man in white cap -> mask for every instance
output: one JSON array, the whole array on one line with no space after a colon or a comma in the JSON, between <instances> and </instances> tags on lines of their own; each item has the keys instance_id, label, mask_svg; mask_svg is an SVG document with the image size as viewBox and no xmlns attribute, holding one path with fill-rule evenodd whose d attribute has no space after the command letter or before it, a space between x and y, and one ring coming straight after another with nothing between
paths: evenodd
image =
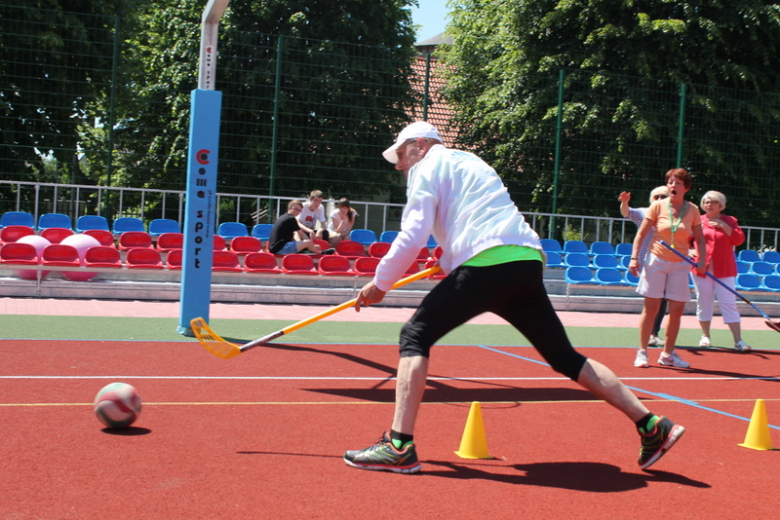
<instances>
[{"instance_id":1,"label":"man in white cap","mask_svg":"<svg viewBox=\"0 0 780 520\"><path fill-rule=\"evenodd\" d=\"M387 254L378 265L375 278L362 288L357 298L356 310L381 301L394 282L400 279L432 234L443 250L439 263L447 275L424 299L415 314L402 328L394 417L390 432L385 432L378 443L365 449L345 452L344 461L352 467L412 474L421 469L413 437L415 424L426 383L430 348L445 334L479 314L493 312L508 321L530 341L554 370L567 376L617 408L636 424L641 438L639 465L644 470L655 462L683 435L684 427L651 413L617 378L608 368L574 350L548 298L543 282L544 258L538 236L528 225L512 201L500 178L492 168L473 154L444 147L435 127L425 122L415 122L406 127L383 156L407 177L407 201L402 218L401 231Z\"/></svg>"}]
</instances>

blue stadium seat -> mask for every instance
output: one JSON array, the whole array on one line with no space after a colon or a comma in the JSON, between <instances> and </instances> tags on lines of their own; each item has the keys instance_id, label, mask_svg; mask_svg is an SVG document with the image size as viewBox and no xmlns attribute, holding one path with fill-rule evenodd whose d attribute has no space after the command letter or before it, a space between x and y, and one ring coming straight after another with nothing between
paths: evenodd
<instances>
[{"instance_id":1,"label":"blue stadium seat","mask_svg":"<svg viewBox=\"0 0 780 520\"><path fill-rule=\"evenodd\" d=\"M760 290L761 286L759 277L753 274L738 274L736 278L736 288L743 291Z\"/></svg>"},{"instance_id":2,"label":"blue stadium seat","mask_svg":"<svg viewBox=\"0 0 780 520\"><path fill-rule=\"evenodd\" d=\"M621 243L616 246L615 254L619 256L628 256L630 257L633 251L633 243Z\"/></svg>"},{"instance_id":3,"label":"blue stadium seat","mask_svg":"<svg viewBox=\"0 0 780 520\"><path fill-rule=\"evenodd\" d=\"M762 261L759 255L756 251L747 249L739 252L737 258L738 260L743 261L750 263L758 261Z\"/></svg>"},{"instance_id":4,"label":"blue stadium seat","mask_svg":"<svg viewBox=\"0 0 780 520\"><path fill-rule=\"evenodd\" d=\"M560 267L566 267L565 263L563 262L560 254L556 252L546 252L547 259L546 266L551 268Z\"/></svg>"},{"instance_id":5,"label":"blue stadium seat","mask_svg":"<svg viewBox=\"0 0 780 520\"><path fill-rule=\"evenodd\" d=\"M769 263L776 264L780 264L780 252L769 250L764 252L761 256L762 260Z\"/></svg>"},{"instance_id":6,"label":"blue stadium seat","mask_svg":"<svg viewBox=\"0 0 780 520\"><path fill-rule=\"evenodd\" d=\"M428 240L426 247L429 249L435 249L438 245L438 244L433 236L431 235Z\"/></svg>"},{"instance_id":7,"label":"blue stadium seat","mask_svg":"<svg viewBox=\"0 0 780 520\"><path fill-rule=\"evenodd\" d=\"M639 278L636 276L630 273L630 271L625 271L624 274L624 280L629 284L627 285L636 286L638 285Z\"/></svg>"},{"instance_id":8,"label":"blue stadium seat","mask_svg":"<svg viewBox=\"0 0 780 520\"><path fill-rule=\"evenodd\" d=\"M60 228L72 230L73 226L72 222L69 216L61 213L48 213L40 215L38 222L38 231L51 228Z\"/></svg>"},{"instance_id":9,"label":"blue stadium seat","mask_svg":"<svg viewBox=\"0 0 780 520\"><path fill-rule=\"evenodd\" d=\"M157 237L165 233L180 233L182 232L178 222L176 220L159 218L161 219L153 219L149 224L149 234L153 237Z\"/></svg>"},{"instance_id":10,"label":"blue stadium seat","mask_svg":"<svg viewBox=\"0 0 780 520\"><path fill-rule=\"evenodd\" d=\"M4 227L13 225L22 226L26 226L35 229L35 223L33 215L27 212L19 211L6 211L0 218L0 227Z\"/></svg>"},{"instance_id":11,"label":"blue stadium seat","mask_svg":"<svg viewBox=\"0 0 780 520\"><path fill-rule=\"evenodd\" d=\"M571 240L564 242L563 248L565 253L589 253L589 249L585 242L578 240Z\"/></svg>"},{"instance_id":12,"label":"blue stadium seat","mask_svg":"<svg viewBox=\"0 0 780 520\"><path fill-rule=\"evenodd\" d=\"M775 274L776 264L771 264L767 262L761 261L757 261L750 264L750 273L755 274L759 276L765 276Z\"/></svg>"},{"instance_id":13,"label":"blue stadium seat","mask_svg":"<svg viewBox=\"0 0 780 520\"><path fill-rule=\"evenodd\" d=\"M619 270L615 268L605 267L596 270L595 279L599 284L614 286L623 286L630 285L625 281L623 276Z\"/></svg>"},{"instance_id":14,"label":"blue stadium seat","mask_svg":"<svg viewBox=\"0 0 780 520\"><path fill-rule=\"evenodd\" d=\"M540 242L544 251L547 252L551 252L562 253L563 249L559 241L555 239L543 238L545 239L540 239Z\"/></svg>"},{"instance_id":15,"label":"blue stadium seat","mask_svg":"<svg viewBox=\"0 0 780 520\"><path fill-rule=\"evenodd\" d=\"M615 247L611 244L607 242L603 241L596 241L591 244L590 249L590 253L596 255L600 254L613 255L615 254Z\"/></svg>"},{"instance_id":16,"label":"blue stadium seat","mask_svg":"<svg viewBox=\"0 0 780 520\"><path fill-rule=\"evenodd\" d=\"M87 230L99 230L110 231L108 222L106 218L98 215L85 215L80 217L79 217L76 223L76 232L81 233Z\"/></svg>"},{"instance_id":17,"label":"blue stadium seat","mask_svg":"<svg viewBox=\"0 0 780 520\"><path fill-rule=\"evenodd\" d=\"M566 255L564 261L567 266L574 267L584 267L588 268L590 265L590 260L587 254L583 253L571 253Z\"/></svg>"},{"instance_id":18,"label":"blue stadium seat","mask_svg":"<svg viewBox=\"0 0 780 520\"><path fill-rule=\"evenodd\" d=\"M770 275L764 277L761 284L763 289L774 292L780 292L780 275Z\"/></svg>"},{"instance_id":19,"label":"blue stadium seat","mask_svg":"<svg viewBox=\"0 0 780 520\"><path fill-rule=\"evenodd\" d=\"M380 234L379 242L392 243L398 235L400 231L385 231Z\"/></svg>"},{"instance_id":20,"label":"blue stadium seat","mask_svg":"<svg viewBox=\"0 0 780 520\"><path fill-rule=\"evenodd\" d=\"M565 272L565 280L567 284L596 284L593 278L592 272L587 267L573 266L567 268Z\"/></svg>"},{"instance_id":21,"label":"blue stadium seat","mask_svg":"<svg viewBox=\"0 0 780 520\"><path fill-rule=\"evenodd\" d=\"M371 230L367 229L355 229L350 232L350 239L363 245L367 247L371 244L378 241L375 232Z\"/></svg>"},{"instance_id":22,"label":"blue stadium seat","mask_svg":"<svg viewBox=\"0 0 780 520\"><path fill-rule=\"evenodd\" d=\"M619 266L618 258L612 254L596 254L593 258L592 263L594 267L601 268L618 268Z\"/></svg>"},{"instance_id":23,"label":"blue stadium seat","mask_svg":"<svg viewBox=\"0 0 780 520\"><path fill-rule=\"evenodd\" d=\"M127 231L142 232L146 233L145 225L141 219L133 217L121 217L114 220L113 225L113 235L119 235Z\"/></svg>"},{"instance_id":24,"label":"blue stadium seat","mask_svg":"<svg viewBox=\"0 0 780 520\"><path fill-rule=\"evenodd\" d=\"M238 222L224 222L219 225L217 233L220 236L226 239L230 239L241 236L249 236L249 232L247 227L245 224Z\"/></svg>"},{"instance_id":25,"label":"blue stadium seat","mask_svg":"<svg viewBox=\"0 0 780 520\"><path fill-rule=\"evenodd\" d=\"M736 263L738 274L745 274L749 273L750 269L750 263L737 260Z\"/></svg>"},{"instance_id":26,"label":"blue stadium seat","mask_svg":"<svg viewBox=\"0 0 780 520\"><path fill-rule=\"evenodd\" d=\"M252 236L258 239L262 242L266 242L269 240L271 231L273 228L273 224L256 224L252 229Z\"/></svg>"}]
</instances>

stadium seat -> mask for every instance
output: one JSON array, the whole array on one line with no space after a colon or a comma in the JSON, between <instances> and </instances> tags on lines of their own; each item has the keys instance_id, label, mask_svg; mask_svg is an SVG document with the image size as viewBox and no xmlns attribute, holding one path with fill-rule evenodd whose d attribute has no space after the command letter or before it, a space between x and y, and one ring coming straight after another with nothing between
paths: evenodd
<instances>
[{"instance_id":1,"label":"stadium seat","mask_svg":"<svg viewBox=\"0 0 780 520\"><path fill-rule=\"evenodd\" d=\"M313 260L310 255L300 254L290 254L282 257L281 269L284 273L289 274L317 275L318 273L314 266Z\"/></svg>"},{"instance_id":2,"label":"stadium seat","mask_svg":"<svg viewBox=\"0 0 780 520\"><path fill-rule=\"evenodd\" d=\"M618 268L619 264L617 257L613 254L595 254L592 261L592 265L598 268Z\"/></svg>"},{"instance_id":3,"label":"stadium seat","mask_svg":"<svg viewBox=\"0 0 780 520\"><path fill-rule=\"evenodd\" d=\"M407 269L404 274L404 277L406 277L420 272L421 270L420 266L417 262L413 262Z\"/></svg>"},{"instance_id":4,"label":"stadium seat","mask_svg":"<svg viewBox=\"0 0 780 520\"><path fill-rule=\"evenodd\" d=\"M146 232L145 225L141 219L133 217L121 217L114 220L113 225L113 235L120 235L128 231L141 232Z\"/></svg>"},{"instance_id":5,"label":"stadium seat","mask_svg":"<svg viewBox=\"0 0 780 520\"><path fill-rule=\"evenodd\" d=\"M540 239L540 241L542 248L545 252L551 252L562 253L563 249L559 241L555 239L544 238L546 239Z\"/></svg>"},{"instance_id":6,"label":"stadium seat","mask_svg":"<svg viewBox=\"0 0 780 520\"><path fill-rule=\"evenodd\" d=\"M762 261L774 264L780 264L780 253L772 250L768 250L761 255Z\"/></svg>"},{"instance_id":7,"label":"stadium seat","mask_svg":"<svg viewBox=\"0 0 780 520\"><path fill-rule=\"evenodd\" d=\"M157 237L165 233L181 233L182 231L177 221L170 219L161 219L153 219L149 224L149 234L153 237Z\"/></svg>"},{"instance_id":8,"label":"stadium seat","mask_svg":"<svg viewBox=\"0 0 780 520\"><path fill-rule=\"evenodd\" d=\"M262 243L258 238L250 236L243 236L241 237L237 237L232 240L230 246L231 251L238 255L244 255L255 252L262 252Z\"/></svg>"},{"instance_id":9,"label":"stadium seat","mask_svg":"<svg viewBox=\"0 0 780 520\"><path fill-rule=\"evenodd\" d=\"M76 223L76 232L81 233L87 230L102 230L109 231L109 227L107 219L105 217L96 215L84 215L79 217Z\"/></svg>"},{"instance_id":10,"label":"stadium seat","mask_svg":"<svg viewBox=\"0 0 780 520\"><path fill-rule=\"evenodd\" d=\"M317 269L320 274L334 276L355 276L355 274L351 268L349 259L345 257L337 255L325 255L319 260Z\"/></svg>"},{"instance_id":11,"label":"stadium seat","mask_svg":"<svg viewBox=\"0 0 780 520\"><path fill-rule=\"evenodd\" d=\"M618 269L610 267L597 268L594 279L601 285L620 286L624 286L629 285L624 279L623 275Z\"/></svg>"},{"instance_id":12,"label":"stadium seat","mask_svg":"<svg viewBox=\"0 0 780 520\"><path fill-rule=\"evenodd\" d=\"M753 274L738 274L736 278L736 288L743 291L760 290L761 286L759 277Z\"/></svg>"},{"instance_id":13,"label":"stadium seat","mask_svg":"<svg viewBox=\"0 0 780 520\"><path fill-rule=\"evenodd\" d=\"M736 263L738 274L745 274L749 273L750 269L750 263L737 260Z\"/></svg>"},{"instance_id":14,"label":"stadium seat","mask_svg":"<svg viewBox=\"0 0 780 520\"><path fill-rule=\"evenodd\" d=\"M213 257L212 270L220 272L241 272L242 270L237 255L232 251L213 251Z\"/></svg>"},{"instance_id":15,"label":"stadium seat","mask_svg":"<svg viewBox=\"0 0 780 520\"><path fill-rule=\"evenodd\" d=\"M432 257L437 260L440 259L443 253L443 249L440 245L433 249Z\"/></svg>"},{"instance_id":16,"label":"stadium seat","mask_svg":"<svg viewBox=\"0 0 780 520\"><path fill-rule=\"evenodd\" d=\"M61 228L73 230L73 225L69 216L61 213L47 213L41 215L38 220L38 226L37 228L39 232L49 228Z\"/></svg>"},{"instance_id":17,"label":"stadium seat","mask_svg":"<svg viewBox=\"0 0 780 520\"><path fill-rule=\"evenodd\" d=\"M87 249L84 260L85 267L94 267L121 268L122 264L119 251L116 248L108 246L94 246Z\"/></svg>"},{"instance_id":18,"label":"stadium seat","mask_svg":"<svg viewBox=\"0 0 780 520\"><path fill-rule=\"evenodd\" d=\"M172 249L167 253L165 263L165 267L170 270L182 270L183 249Z\"/></svg>"},{"instance_id":19,"label":"stadium seat","mask_svg":"<svg viewBox=\"0 0 780 520\"><path fill-rule=\"evenodd\" d=\"M586 267L577 266L566 267L565 276L565 280L567 284L595 284L591 270Z\"/></svg>"},{"instance_id":20,"label":"stadium seat","mask_svg":"<svg viewBox=\"0 0 780 520\"><path fill-rule=\"evenodd\" d=\"M21 237L35 235L33 228L25 225L9 225L0 229L0 243L10 243L18 241Z\"/></svg>"},{"instance_id":21,"label":"stadium seat","mask_svg":"<svg viewBox=\"0 0 780 520\"><path fill-rule=\"evenodd\" d=\"M630 257L633 251L633 243L621 243L616 246L615 251L615 255L620 256L628 256Z\"/></svg>"},{"instance_id":22,"label":"stadium seat","mask_svg":"<svg viewBox=\"0 0 780 520\"><path fill-rule=\"evenodd\" d=\"M121 234L119 237L117 248L120 250L127 250L137 248L143 248L154 249L151 236L148 233L139 231L128 231Z\"/></svg>"},{"instance_id":23,"label":"stadium seat","mask_svg":"<svg viewBox=\"0 0 780 520\"><path fill-rule=\"evenodd\" d=\"M629 269L631 258L630 256L620 256L619 264L618 264L617 268L621 270L625 270Z\"/></svg>"},{"instance_id":24,"label":"stadium seat","mask_svg":"<svg viewBox=\"0 0 780 520\"><path fill-rule=\"evenodd\" d=\"M772 274L774 275L765 276L762 280L761 285L763 289L774 292L780 292L780 275Z\"/></svg>"},{"instance_id":25,"label":"stadium seat","mask_svg":"<svg viewBox=\"0 0 780 520\"><path fill-rule=\"evenodd\" d=\"M21 211L6 211L0 218L0 227L13 226L26 226L32 228L36 227L33 215L27 212Z\"/></svg>"},{"instance_id":26,"label":"stadium seat","mask_svg":"<svg viewBox=\"0 0 780 520\"><path fill-rule=\"evenodd\" d=\"M375 242L377 242L377 237L374 231L367 229L355 229L350 232L350 239L361 244L366 247Z\"/></svg>"},{"instance_id":27,"label":"stadium seat","mask_svg":"<svg viewBox=\"0 0 780 520\"><path fill-rule=\"evenodd\" d=\"M71 229L58 227L48 227L40 231L40 236L46 239L53 244L59 244L61 241L69 236L72 236L74 233Z\"/></svg>"},{"instance_id":28,"label":"stadium seat","mask_svg":"<svg viewBox=\"0 0 780 520\"><path fill-rule=\"evenodd\" d=\"M420 264L424 264L426 262L431 258L431 250L427 246L423 246L420 250L417 257L416 262ZM419 269L419 264L418 267Z\"/></svg>"},{"instance_id":29,"label":"stadium seat","mask_svg":"<svg viewBox=\"0 0 780 520\"><path fill-rule=\"evenodd\" d=\"M586 253L570 253L565 256L564 261L565 265L572 267L586 267L586 268L590 266L590 259Z\"/></svg>"},{"instance_id":30,"label":"stadium seat","mask_svg":"<svg viewBox=\"0 0 780 520\"><path fill-rule=\"evenodd\" d=\"M331 249L330 243L327 241L320 239L314 239L313 241L315 245L317 245L320 249L320 251L325 251L329 249ZM323 255L319 254L321 255L315 255L315 258L318 258Z\"/></svg>"},{"instance_id":31,"label":"stadium seat","mask_svg":"<svg viewBox=\"0 0 780 520\"><path fill-rule=\"evenodd\" d=\"M374 257L360 257L355 260L353 270L358 276L374 276L376 271L377 266L381 260L381 259Z\"/></svg>"},{"instance_id":32,"label":"stadium seat","mask_svg":"<svg viewBox=\"0 0 780 520\"><path fill-rule=\"evenodd\" d=\"M351 241L341 241L336 245L335 252L338 255L353 259L368 256L363 245L358 242L350 240Z\"/></svg>"},{"instance_id":33,"label":"stadium seat","mask_svg":"<svg viewBox=\"0 0 780 520\"><path fill-rule=\"evenodd\" d=\"M392 244L385 242L375 242L370 244L368 248L368 254L373 257L380 258L384 257L388 252Z\"/></svg>"},{"instance_id":34,"label":"stadium seat","mask_svg":"<svg viewBox=\"0 0 780 520\"><path fill-rule=\"evenodd\" d=\"M245 224L238 222L224 222L219 225L217 234L227 240L231 240L236 237L243 236L249 236L249 232L247 227Z\"/></svg>"},{"instance_id":35,"label":"stadium seat","mask_svg":"<svg viewBox=\"0 0 780 520\"><path fill-rule=\"evenodd\" d=\"M252 229L252 236L258 239L262 242L266 242L269 240L271 231L273 228L273 224L256 224Z\"/></svg>"},{"instance_id":36,"label":"stadium seat","mask_svg":"<svg viewBox=\"0 0 780 520\"><path fill-rule=\"evenodd\" d=\"M32 244L11 242L4 244L0 247L0 263L5 264L31 265L35 265L39 264L39 261L36 248Z\"/></svg>"},{"instance_id":37,"label":"stadium seat","mask_svg":"<svg viewBox=\"0 0 780 520\"><path fill-rule=\"evenodd\" d=\"M602 254L603 255L615 255L615 247L608 242L602 241L596 241L591 244L590 249L590 253L594 255Z\"/></svg>"},{"instance_id":38,"label":"stadium seat","mask_svg":"<svg viewBox=\"0 0 780 520\"><path fill-rule=\"evenodd\" d=\"M226 241L225 238L220 235L214 235L213 240L213 250L218 251L225 250L227 249L226 245Z\"/></svg>"},{"instance_id":39,"label":"stadium seat","mask_svg":"<svg viewBox=\"0 0 780 520\"><path fill-rule=\"evenodd\" d=\"M749 273L755 274L759 276L765 276L775 274L775 270L776 266L767 262L761 261L757 261L750 264L750 269Z\"/></svg>"},{"instance_id":40,"label":"stadium seat","mask_svg":"<svg viewBox=\"0 0 780 520\"><path fill-rule=\"evenodd\" d=\"M164 233L158 236L155 248L161 253L183 248L183 233L172 232L170 233Z\"/></svg>"},{"instance_id":41,"label":"stadium seat","mask_svg":"<svg viewBox=\"0 0 780 520\"><path fill-rule=\"evenodd\" d=\"M426 246L429 249L434 249L439 245L433 236L434 235L430 235L427 243Z\"/></svg>"},{"instance_id":42,"label":"stadium seat","mask_svg":"<svg viewBox=\"0 0 780 520\"><path fill-rule=\"evenodd\" d=\"M546 266L552 268L562 267L566 267L566 266L561 257L560 253L550 251L545 253L547 258Z\"/></svg>"},{"instance_id":43,"label":"stadium seat","mask_svg":"<svg viewBox=\"0 0 780 520\"><path fill-rule=\"evenodd\" d=\"M128 250L125 260L125 263L128 268L135 269L162 269L163 267L160 255L156 250L148 248L137 248Z\"/></svg>"},{"instance_id":44,"label":"stadium seat","mask_svg":"<svg viewBox=\"0 0 780 520\"><path fill-rule=\"evenodd\" d=\"M42 264L50 266L68 266L77 267L81 266L78 251L74 246L59 244L52 244L44 248L42 255Z\"/></svg>"},{"instance_id":45,"label":"stadium seat","mask_svg":"<svg viewBox=\"0 0 780 520\"><path fill-rule=\"evenodd\" d=\"M589 253L589 249L585 242L578 240L570 240L563 243L564 253L582 253L587 254Z\"/></svg>"},{"instance_id":46,"label":"stadium seat","mask_svg":"<svg viewBox=\"0 0 780 520\"><path fill-rule=\"evenodd\" d=\"M630 273L630 271L625 271L624 274L624 279L629 285L633 286L637 286L638 284L639 278L636 276Z\"/></svg>"},{"instance_id":47,"label":"stadium seat","mask_svg":"<svg viewBox=\"0 0 780 520\"><path fill-rule=\"evenodd\" d=\"M381 233L378 242L392 243L398 235L400 231L385 231Z\"/></svg>"},{"instance_id":48,"label":"stadium seat","mask_svg":"<svg viewBox=\"0 0 780 520\"><path fill-rule=\"evenodd\" d=\"M244 260L244 270L249 273L261 273L280 274L281 272L277 264L277 260L272 253L259 252L257 253L248 253Z\"/></svg>"},{"instance_id":49,"label":"stadium seat","mask_svg":"<svg viewBox=\"0 0 780 520\"><path fill-rule=\"evenodd\" d=\"M442 279L446 277L447 275L442 271L440 271L428 277L431 279ZM424 264L424 269L428 269L433 267L436 265L437 261L436 259L430 259Z\"/></svg>"},{"instance_id":50,"label":"stadium seat","mask_svg":"<svg viewBox=\"0 0 780 520\"><path fill-rule=\"evenodd\" d=\"M761 259L759 255L756 251L747 249L739 252L737 258L738 260L750 263L754 262L761 261Z\"/></svg>"},{"instance_id":51,"label":"stadium seat","mask_svg":"<svg viewBox=\"0 0 780 520\"><path fill-rule=\"evenodd\" d=\"M106 246L116 247L112 233L106 230L94 229L85 231L82 233L91 236L98 240L101 245Z\"/></svg>"}]
</instances>

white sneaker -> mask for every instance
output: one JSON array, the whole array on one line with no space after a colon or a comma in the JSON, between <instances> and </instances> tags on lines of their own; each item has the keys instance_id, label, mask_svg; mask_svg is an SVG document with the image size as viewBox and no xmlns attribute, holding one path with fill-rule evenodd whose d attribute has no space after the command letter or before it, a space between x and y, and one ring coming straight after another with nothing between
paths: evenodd
<instances>
[{"instance_id":1,"label":"white sneaker","mask_svg":"<svg viewBox=\"0 0 780 520\"><path fill-rule=\"evenodd\" d=\"M636 356L634 363L635 367L645 368L649 367L646 350L639 349Z\"/></svg>"},{"instance_id":2,"label":"white sneaker","mask_svg":"<svg viewBox=\"0 0 780 520\"><path fill-rule=\"evenodd\" d=\"M710 338L703 334L699 342L699 347L710 347L711 343Z\"/></svg>"},{"instance_id":3,"label":"white sneaker","mask_svg":"<svg viewBox=\"0 0 780 520\"><path fill-rule=\"evenodd\" d=\"M741 340L735 344L735 350L739 352L750 352L752 349L745 341Z\"/></svg>"},{"instance_id":4,"label":"white sneaker","mask_svg":"<svg viewBox=\"0 0 780 520\"><path fill-rule=\"evenodd\" d=\"M657 336L653 335L651 335L648 342L648 346L651 347L663 347L665 344L664 340Z\"/></svg>"},{"instance_id":5,"label":"white sneaker","mask_svg":"<svg viewBox=\"0 0 780 520\"><path fill-rule=\"evenodd\" d=\"M690 368L690 363L683 361L677 354L674 350L671 355L666 355L663 351L658 360L658 364L666 366L672 366L680 368Z\"/></svg>"}]
</instances>

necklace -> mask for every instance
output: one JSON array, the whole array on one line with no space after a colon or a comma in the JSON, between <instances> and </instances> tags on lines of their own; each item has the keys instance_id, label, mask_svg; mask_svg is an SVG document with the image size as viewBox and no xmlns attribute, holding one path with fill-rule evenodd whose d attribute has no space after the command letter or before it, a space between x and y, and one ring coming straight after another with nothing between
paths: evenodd
<instances>
[{"instance_id":1,"label":"necklace","mask_svg":"<svg viewBox=\"0 0 780 520\"><path fill-rule=\"evenodd\" d=\"M675 250L674 239L674 235L682 220L684 216L686 210L687 204L683 200L683 206L678 219L676 223L674 218L672 214L672 209L671 198L667 198L668 204L669 217L671 225L671 248Z\"/></svg>"}]
</instances>

